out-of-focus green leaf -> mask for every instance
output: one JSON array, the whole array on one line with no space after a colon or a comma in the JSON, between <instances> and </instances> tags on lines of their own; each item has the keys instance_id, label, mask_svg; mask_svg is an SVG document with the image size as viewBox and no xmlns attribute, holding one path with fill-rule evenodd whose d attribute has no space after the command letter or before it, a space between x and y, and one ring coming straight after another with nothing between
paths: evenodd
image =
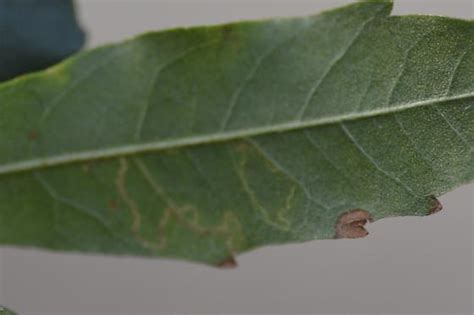
<instances>
[{"instance_id":1,"label":"out-of-focus green leaf","mask_svg":"<svg viewBox=\"0 0 474 315\"><path fill-rule=\"evenodd\" d=\"M315 16L250 22L150 33L125 42L82 53L57 67L0 85L0 243L62 250L117 254L174 257L230 267L233 255L262 245L341 237L357 237L366 235L362 226L367 220L395 216L426 215L441 208L435 197L474 179L474 22L440 17L420 16L389 16L392 3L375 1L355 4Z\"/></svg>"},{"instance_id":2,"label":"out-of-focus green leaf","mask_svg":"<svg viewBox=\"0 0 474 315\"><path fill-rule=\"evenodd\" d=\"M6 308L5 308L1 306L0 307L0 315L16 315L16 314Z\"/></svg>"},{"instance_id":3,"label":"out-of-focus green leaf","mask_svg":"<svg viewBox=\"0 0 474 315\"><path fill-rule=\"evenodd\" d=\"M60 61L80 49L84 41L84 34L77 25L72 0L0 0L0 81L6 80L21 74L43 69Z\"/></svg>"}]
</instances>

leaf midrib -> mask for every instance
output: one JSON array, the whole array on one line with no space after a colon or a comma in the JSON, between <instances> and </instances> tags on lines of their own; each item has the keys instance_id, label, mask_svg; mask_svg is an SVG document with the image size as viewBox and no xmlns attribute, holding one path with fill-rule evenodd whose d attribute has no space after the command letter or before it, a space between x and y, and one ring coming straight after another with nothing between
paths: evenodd
<instances>
[{"instance_id":1,"label":"leaf midrib","mask_svg":"<svg viewBox=\"0 0 474 315\"><path fill-rule=\"evenodd\" d=\"M216 134L212 134L186 137L179 139L171 139L160 141L145 142L108 148L69 153L17 162L0 165L0 175L29 171L61 165L86 161L132 155L141 153L174 149L190 146L223 142L269 134L285 132L308 128L357 120L399 112L413 108L427 106L450 101L466 99L474 97L474 92L470 92L462 94L419 101L411 103L407 103L359 113L353 113L304 121L294 121L276 125L253 128L243 130L227 131Z\"/></svg>"}]
</instances>

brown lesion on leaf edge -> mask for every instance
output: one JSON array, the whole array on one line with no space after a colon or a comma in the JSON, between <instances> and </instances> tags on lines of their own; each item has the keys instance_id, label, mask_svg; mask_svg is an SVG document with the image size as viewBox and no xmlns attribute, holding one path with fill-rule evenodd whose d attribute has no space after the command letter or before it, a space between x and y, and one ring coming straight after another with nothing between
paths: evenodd
<instances>
[{"instance_id":1,"label":"brown lesion on leaf edge","mask_svg":"<svg viewBox=\"0 0 474 315\"><path fill-rule=\"evenodd\" d=\"M237 267L238 265L234 257L235 256L231 256L229 257L223 261L217 264L216 267L222 269L233 269Z\"/></svg>"},{"instance_id":2,"label":"brown lesion on leaf edge","mask_svg":"<svg viewBox=\"0 0 474 315\"><path fill-rule=\"evenodd\" d=\"M369 233L364 227L366 223L373 222L371 214L367 211L362 209L353 209L341 215L338 219L335 228L336 232L335 237L337 239L348 238L350 239L366 237Z\"/></svg>"},{"instance_id":3,"label":"brown lesion on leaf edge","mask_svg":"<svg viewBox=\"0 0 474 315\"><path fill-rule=\"evenodd\" d=\"M443 209L443 205L441 203L435 196L431 196L430 198L432 202L432 206L431 207L428 211L428 215L431 215L441 211Z\"/></svg>"}]
</instances>

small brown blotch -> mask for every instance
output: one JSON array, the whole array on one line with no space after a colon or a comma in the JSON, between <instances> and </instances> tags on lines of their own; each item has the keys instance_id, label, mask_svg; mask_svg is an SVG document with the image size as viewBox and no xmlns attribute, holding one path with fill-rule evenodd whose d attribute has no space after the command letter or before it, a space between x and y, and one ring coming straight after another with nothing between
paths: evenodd
<instances>
[{"instance_id":1,"label":"small brown blotch","mask_svg":"<svg viewBox=\"0 0 474 315\"><path fill-rule=\"evenodd\" d=\"M335 238L339 239L344 238L354 239L355 238L361 238L366 236L369 234L364 227L366 223L372 222L373 220L369 212L365 210L361 209L354 209L341 215L338 220L335 227L336 231Z\"/></svg>"},{"instance_id":2,"label":"small brown blotch","mask_svg":"<svg viewBox=\"0 0 474 315\"><path fill-rule=\"evenodd\" d=\"M234 257L232 256L217 264L217 267L221 269L235 269L238 265Z\"/></svg>"},{"instance_id":3,"label":"small brown blotch","mask_svg":"<svg viewBox=\"0 0 474 315\"><path fill-rule=\"evenodd\" d=\"M32 130L27 133L27 139L30 141L35 141L39 139L39 135L38 131L34 130Z\"/></svg>"},{"instance_id":4,"label":"small brown blotch","mask_svg":"<svg viewBox=\"0 0 474 315\"><path fill-rule=\"evenodd\" d=\"M107 208L112 211L116 211L118 209L118 205L116 200L110 200L108 203Z\"/></svg>"},{"instance_id":5,"label":"small brown blotch","mask_svg":"<svg viewBox=\"0 0 474 315\"><path fill-rule=\"evenodd\" d=\"M432 196L431 197L432 203L432 207L429 209L428 214L429 215L431 215L441 211L443 209L443 205L441 203L436 197Z\"/></svg>"}]
</instances>

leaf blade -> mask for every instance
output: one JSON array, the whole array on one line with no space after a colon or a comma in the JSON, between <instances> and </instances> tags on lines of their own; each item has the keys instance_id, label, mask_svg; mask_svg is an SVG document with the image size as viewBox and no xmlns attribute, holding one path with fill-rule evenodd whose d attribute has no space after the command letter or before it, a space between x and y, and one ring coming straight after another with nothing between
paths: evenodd
<instances>
[{"instance_id":1,"label":"leaf blade","mask_svg":"<svg viewBox=\"0 0 474 315\"><path fill-rule=\"evenodd\" d=\"M432 211L433 197L474 179L472 146L474 137L473 83L468 76L474 59L471 22L434 17L387 17L391 5L374 2L357 4L315 17L256 22L149 34L125 43L92 51L48 72L0 87L0 100L11 98L15 91L34 88L43 100L35 103L27 97L3 108L6 117L25 117L31 121L0 121L7 133L19 130L15 143L10 145L0 135L2 186L0 198L5 205L0 212L8 226L0 232L0 242L65 250L174 257L216 264L226 261L235 253L268 244L334 237L338 218L350 209L364 208L376 219L396 215L425 215ZM37 129L38 137L22 143L28 122ZM43 205L25 204L20 197L26 190L36 191L35 203ZM20 207L27 217L36 218L34 227L27 227L17 218ZM435 63L426 62L426 50L433 46ZM106 82L115 89L111 93L97 82ZM305 89L298 88L304 77Z\"/></svg>"}]
</instances>

